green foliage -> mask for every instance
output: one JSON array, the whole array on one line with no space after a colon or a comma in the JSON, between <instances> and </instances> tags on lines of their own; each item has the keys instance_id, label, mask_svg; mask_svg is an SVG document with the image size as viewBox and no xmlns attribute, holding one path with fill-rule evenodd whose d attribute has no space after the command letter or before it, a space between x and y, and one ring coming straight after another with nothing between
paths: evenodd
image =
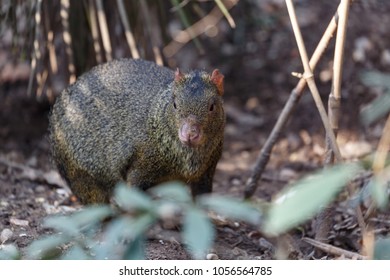
<instances>
[{"instance_id":1,"label":"green foliage","mask_svg":"<svg viewBox=\"0 0 390 280\"><path fill-rule=\"evenodd\" d=\"M264 231L271 235L278 235L307 220L312 217L330 202L335 196L339 192L358 170L357 165L341 165L322 171L298 182L293 186L284 190L278 195L276 200L271 204L267 212L264 224Z\"/></svg>"},{"instance_id":2,"label":"green foliage","mask_svg":"<svg viewBox=\"0 0 390 280\"><path fill-rule=\"evenodd\" d=\"M388 205L389 201L389 185L390 183L379 176L378 176L371 178L369 185L372 196L372 197L376 203L377 206L383 209Z\"/></svg>"},{"instance_id":3,"label":"green foliage","mask_svg":"<svg viewBox=\"0 0 390 280\"><path fill-rule=\"evenodd\" d=\"M373 259L380 260L390 260L390 239L379 239L375 242L374 249L374 254Z\"/></svg>"},{"instance_id":4,"label":"green foliage","mask_svg":"<svg viewBox=\"0 0 390 280\"><path fill-rule=\"evenodd\" d=\"M115 191L114 200L118 203L114 208L106 205L96 206L90 206L66 216L53 216L46 219L44 225L53 229L54 233L32 242L27 248L25 257L29 259L145 259L145 243L148 229L160 219L175 219L180 218L182 226L182 236L185 244L192 257L197 259L204 258L207 251L212 245L215 237L215 229L207 215L207 211L211 210L228 218L239 220L259 226L261 231L269 235L279 235L308 220L330 202L346 184L361 168L354 164L343 164L316 173L300 181L280 192L276 199L266 206L254 207L253 203L240 201L236 199L215 195L205 195L199 198L194 202L187 187L177 182L165 183L150 190L151 196L146 193L122 184L118 185ZM390 243L388 239L376 241L374 259L389 259ZM21 255L14 246L4 246L0 251L0 259L18 259ZM366 196L370 194L374 197L384 196L383 192L375 193L377 181L373 181L359 196ZM385 206L388 202L388 194L385 199L378 198Z\"/></svg>"},{"instance_id":5,"label":"green foliage","mask_svg":"<svg viewBox=\"0 0 390 280\"><path fill-rule=\"evenodd\" d=\"M11 244L12 245L0 245L0 260L15 260L20 259L20 254L18 250L15 246Z\"/></svg>"},{"instance_id":6,"label":"green foliage","mask_svg":"<svg viewBox=\"0 0 390 280\"><path fill-rule=\"evenodd\" d=\"M204 258L206 252L212 245L215 233L213 226L209 220L204 212L194 207L192 207L187 209L185 217L183 226L184 226L183 234L184 242L188 245L190 253L197 259Z\"/></svg>"},{"instance_id":7,"label":"green foliage","mask_svg":"<svg viewBox=\"0 0 390 280\"><path fill-rule=\"evenodd\" d=\"M141 191L135 188L130 188L126 185L122 183L117 186L115 190L115 201L119 207L126 211L150 211L154 206L152 200Z\"/></svg>"},{"instance_id":8,"label":"green foliage","mask_svg":"<svg viewBox=\"0 0 390 280\"><path fill-rule=\"evenodd\" d=\"M364 124L368 125L389 113L390 109L390 75L373 71L368 72L364 72L361 77L362 81L366 86L373 87L381 87L385 89L385 91L383 95L376 98L366 109L362 111L361 116L362 120Z\"/></svg>"},{"instance_id":9,"label":"green foliage","mask_svg":"<svg viewBox=\"0 0 390 280\"><path fill-rule=\"evenodd\" d=\"M258 222L260 218L259 212L248 204L232 199L220 197L203 197L200 203L194 203L188 187L178 182L169 182L154 188L150 191L152 196L135 188L120 184L116 187L114 194L115 207L104 205L87 206L81 210L66 216L62 215L49 217L44 221L44 226L52 229L54 233L32 242L26 250L26 258L31 259L145 259L145 243L147 230L160 219L169 219L182 217L183 239L189 251L194 258L204 258L207 251L213 243L215 232L213 225L207 216L206 209L211 209L220 214L254 223ZM0 259L6 259L18 258L18 250L13 247L8 250L0 250Z\"/></svg>"},{"instance_id":10,"label":"green foliage","mask_svg":"<svg viewBox=\"0 0 390 280\"><path fill-rule=\"evenodd\" d=\"M214 196L205 196L200 199L200 204L205 207L216 212L228 217L235 219L244 221L253 224L259 224L261 220L262 216L262 211L256 208L248 203L242 202L231 198L213 195Z\"/></svg>"}]
</instances>

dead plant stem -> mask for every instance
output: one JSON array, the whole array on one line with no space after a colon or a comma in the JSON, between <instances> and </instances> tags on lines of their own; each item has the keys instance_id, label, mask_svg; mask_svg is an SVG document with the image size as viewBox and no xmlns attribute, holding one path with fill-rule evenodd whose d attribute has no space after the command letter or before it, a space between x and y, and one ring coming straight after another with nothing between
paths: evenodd
<instances>
[{"instance_id":1,"label":"dead plant stem","mask_svg":"<svg viewBox=\"0 0 390 280\"><path fill-rule=\"evenodd\" d=\"M288 100L279 116L277 121L259 154L251 175L246 184L245 194L245 198L250 198L256 190L258 180L260 179L267 163L268 163L272 149L278 139L292 112L298 103L302 95L306 85L306 80L302 77L296 86L291 92ZM336 30L337 26L336 13L332 18L325 31L312 56L309 63L312 70L314 70L323 54L327 48Z\"/></svg>"},{"instance_id":2,"label":"dead plant stem","mask_svg":"<svg viewBox=\"0 0 390 280\"><path fill-rule=\"evenodd\" d=\"M291 0L286 0L287 7L292 25L297 42L305 73L303 74L306 79L311 92L317 108L319 112L324 126L330 140L332 149L338 161L342 163L342 157L337 144L335 136L332 129L324 106L321 99L319 92L317 88L311 68L309 64L309 61L304 43L295 12L294 6Z\"/></svg>"}]
</instances>

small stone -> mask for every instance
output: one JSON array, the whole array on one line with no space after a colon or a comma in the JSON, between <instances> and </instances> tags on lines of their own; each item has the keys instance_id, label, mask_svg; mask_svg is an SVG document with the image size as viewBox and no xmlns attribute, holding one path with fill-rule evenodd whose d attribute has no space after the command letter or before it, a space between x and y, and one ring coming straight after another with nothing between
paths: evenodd
<instances>
[{"instance_id":1,"label":"small stone","mask_svg":"<svg viewBox=\"0 0 390 280\"><path fill-rule=\"evenodd\" d=\"M29 222L26 220L19 219L15 218L10 218L10 223L16 226L20 226L25 227L29 226Z\"/></svg>"},{"instance_id":2,"label":"small stone","mask_svg":"<svg viewBox=\"0 0 390 280\"><path fill-rule=\"evenodd\" d=\"M41 193L45 192L46 188L44 186L40 185L38 185L35 189L35 190L37 193Z\"/></svg>"},{"instance_id":3,"label":"small stone","mask_svg":"<svg viewBox=\"0 0 390 280\"><path fill-rule=\"evenodd\" d=\"M206 259L209 260L219 260L219 259L218 255L217 255L213 253L209 253L211 254L207 254Z\"/></svg>"},{"instance_id":4,"label":"small stone","mask_svg":"<svg viewBox=\"0 0 390 280\"><path fill-rule=\"evenodd\" d=\"M3 200L1 201L0 202L0 206L5 208L9 206L9 203L7 201Z\"/></svg>"},{"instance_id":5,"label":"small stone","mask_svg":"<svg viewBox=\"0 0 390 280\"><path fill-rule=\"evenodd\" d=\"M358 159L363 157L371 153L372 149L372 147L368 142L362 141L358 141L360 142L349 142L345 144L346 145L340 147L340 151L343 158L350 159Z\"/></svg>"},{"instance_id":6,"label":"small stone","mask_svg":"<svg viewBox=\"0 0 390 280\"><path fill-rule=\"evenodd\" d=\"M242 185L241 181L239 180L241 179L235 178L232 180L232 185L236 186L241 185Z\"/></svg>"},{"instance_id":7,"label":"small stone","mask_svg":"<svg viewBox=\"0 0 390 280\"><path fill-rule=\"evenodd\" d=\"M283 168L280 172L279 176L280 180L282 180L288 182L292 180L294 180L298 179L298 173L293 170L289 168Z\"/></svg>"},{"instance_id":8,"label":"small stone","mask_svg":"<svg viewBox=\"0 0 390 280\"><path fill-rule=\"evenodd\" d=\"M12 238L13 234L13 231L7 228L3 229L0 235L0 243L2 244L4 243L11 238Z\"/></svg>"}]
</instances>

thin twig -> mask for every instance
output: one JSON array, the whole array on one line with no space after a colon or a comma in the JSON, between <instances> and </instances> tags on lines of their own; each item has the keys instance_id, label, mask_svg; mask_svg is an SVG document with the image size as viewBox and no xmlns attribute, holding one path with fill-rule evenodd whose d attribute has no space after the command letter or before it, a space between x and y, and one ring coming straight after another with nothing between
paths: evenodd
<instances>
[{"instance_id":1,"label":"thin twig","mask_svg":"<svg viewBox=\"0 0 390 280\"><path fill-rule=\"evenodd\" d=\"M89 2L87 6L88 11L87 12L89 16L91 31L93 42L93 47L95 52L95 56L97 64L101 64L103 61L101 50L100 41L99 42L100 35L98 26L97 15L96 9L94 4L94 0L89 0Z\"/></svg>"},{"instance_id":2,"label":"thin twig","mask_svg":"<svg viewBox=\"0 0 390 280\"><path fill-rule=\"evenodd\" d=\"M179 32L177 36L165 47L164 46L163 52L166 57L171 57L176 53L186 44L193 39L204 33L211 27L215 27L219 21L223 18L223 14L218 7L214 7L210 13L205 16L200 20L188 28L184 30ZM226 8L230 9L238 3L238 0L231 0L225 4Z\"/></svg>"},{"instance_id":3,"label":"thin twig","mask_svg":"<svg viewBox=\"0 0 390 280\"><path fill-rule=\"evenodd\" d=\"M69 21L69 12L70 4L69 0L61 0L61 10L60 12L61 20L63 27L63 39L65 43L65 51L67 55L68 59L68 63L69 79L69 83L71 83L75 82L76 78L75 70L75 66L73 62L72 38L70 34Z\"/></svg>"},{"instance_id":4,"label":"thin twig","mask_svg":"<svg viewBox=\"0 0 390 280\"><path fill-rule=\"evenodd\" d=\"M150 41L151 39L152 48L155 59L156 64L161 65L163 65L163 60L161 52L158 46L160 42L156 41L158 40L158 35L153 33L153 29L150 22L154 20L156 18L151 16L148 8L146 0L141 0L140 3L141 11L143 14L144 22L146 26L146 30L149 35Z\"/></svg>"},{"instance_id":5,"label":"thin twig","mask_svg":"<svg viewBox=\"0 0 390 280\"><path fill-rule=\"evenodd\" d=\"M181 4L183 3L179 3L179 0L171 0L172 4L178 9L176 9L178 13L182 23L183 23L185 28L189 28L191 26L190 21L184 10L184 5ZM191 29L188 29L189 33L190 37L191 36L194 43L196 47L201 54L204 54L204 49L199 39L193 34Z\"/></svg>"},{"instance_id":6,"label":"thin twig","mask_svg":"<svg viewBox=\"0 0 390 280\"><path fill-rule=\"evenodd\" d=\"M102 37L103 45L105 52L107 62L112 60L112 49L109 34L105 12L104 12L102 0L96 0L98 19L98 21Z\"/></svg>"},{"instance_id":7,"label":"thin twig","mask_svg":"<svg viewBox=\"0 0 390 280\"><path fill-rule=\"evenodd\" d=\"M133 34L131 30L129 22L127 18L126 12L123 0L117 0L118 9L123 26L124 26L126 38L128 44L131 52L132 58L136 59L140 58L140 56L138 52Z\"/></svg>"},{"instance_id":8,"label":"thin twig","mask_svg":"<svg viewBox=\"0 0 390 280\"><path fill-rule=\"evenodd\" d=\"M342 157L334 134L331 128L327 114L316 85L313 73L309 64L309 61L304 43L300 29L297 19L294 7L292 0L286 0L287 7L294 32L298 46L299 52L301 57L305 72L304 76L307 81L309 88L311 92L317 108L319 112L324 126L331 143L331 146L336 158L340 162L342 162Z\"/></svg>"},{"instance_id":9,"label":"thin twig","mask_svg":"<svg viewBox=\"0 0 390 280\"><path fill-rule=\"evenodd\" d=\"M245 192L245 198L248 198L252 196L256 189L258 180L260 179L267 163L268 163L272 149L278 139L292 112L298 103L306 86L306 80L302 77L295 88L291 92L289 98L282 111L276 123L259 154L251 175L247 182ZM336 15L334 15L331 20L315 50L309 62L312 70L314 70L323 54L327 48L331 39L332 39L337 27Z\"/></svg>"},{"instance_id":10,"label":"thin twig","mask_svg":"<svg viewBox=\"0 0 390 280\"><path fill-rule=\"evenodd\" d=\"M369 259L365 256L361 255L357 253L351 252L337 247L327 244L321 242L310 238L302 238L302 240L315 247L327 253L339 256L343 256L354 260L364 260Z\"/></svg>"},{"instance_id":11,"label":"thin twig","mask_svg":"<svg viewBox=\"0 0 390 280\"><path fill-rule=\"evenodd\" d=\"M37 60L39 60L41 56L39 45L40 30L41 16L42 12L41 10L42 4L42 0L37 0L36 4L35 17L35 36L33 45L34 47L32 52L31 67L31 71L29 79L28 87L27 92L28 96L31 96L32 87L33 83L33 78L36 71L37 64Z\"/></svg>"},{"instance_id":12,"label":"thin twig","mask_svg":"<svg viewBox=\"0 0 390 280\"><path fill-rule=\"evenodd\" d=\"M236 25L233 18L228 11L228 10L224 4L221 0L214 0L229 23L229 26L230 24L231 28L235 28L236 26Z\"/></svg>"}]
</instances>

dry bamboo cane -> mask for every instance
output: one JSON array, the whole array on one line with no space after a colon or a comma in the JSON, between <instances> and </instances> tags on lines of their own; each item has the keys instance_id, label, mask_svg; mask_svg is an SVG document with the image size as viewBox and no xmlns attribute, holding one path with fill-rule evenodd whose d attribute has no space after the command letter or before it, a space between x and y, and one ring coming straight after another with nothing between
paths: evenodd
<instances>
[{"instance_id":1,"label":"dry bamboo cane","mask_svg":"<svg viewBox=\"0 0 390 280\"><path fill-rule=\"evenodd\" d=\"M339 8L339 25L337 31L335 48L333 70L333 76L331 93L330 93L328 101L328 111L330 123L333 131L337 137L339 126L341 92L341 90L343 60L345 40L349 10L350 0L341 0ZM326 241L333 223L332 221L334 208L331 204L323 210L317 217L315 225L315 233L316 231L315 240ZM326 137L326 152L325 165L329 165L333 164L334 158L334 154L330 147L329 137Z\"/></svg>"},{"instance_id":2,"label":"dry bamboo cane","mask_svg":"<svg viewBox=\"0 0 390 280\"><path fill-rule=\"evenodd\" d=\"M245 192L245 198L250 198L256 190L258 181L260 178L269 160L272 148L278 139L282 130L286 124L294 108L295 108L299 101L307 84L305 79L301 78L295 88L291 92L290 96L281 113L271 133L259 154L251 175L247 182ZM332 18L325 31L312 56L309 63L312 70L314 70L323 54L327 48L331 39L332 39L337 27L337 12Z\"/></svg>"}]
</instances>

